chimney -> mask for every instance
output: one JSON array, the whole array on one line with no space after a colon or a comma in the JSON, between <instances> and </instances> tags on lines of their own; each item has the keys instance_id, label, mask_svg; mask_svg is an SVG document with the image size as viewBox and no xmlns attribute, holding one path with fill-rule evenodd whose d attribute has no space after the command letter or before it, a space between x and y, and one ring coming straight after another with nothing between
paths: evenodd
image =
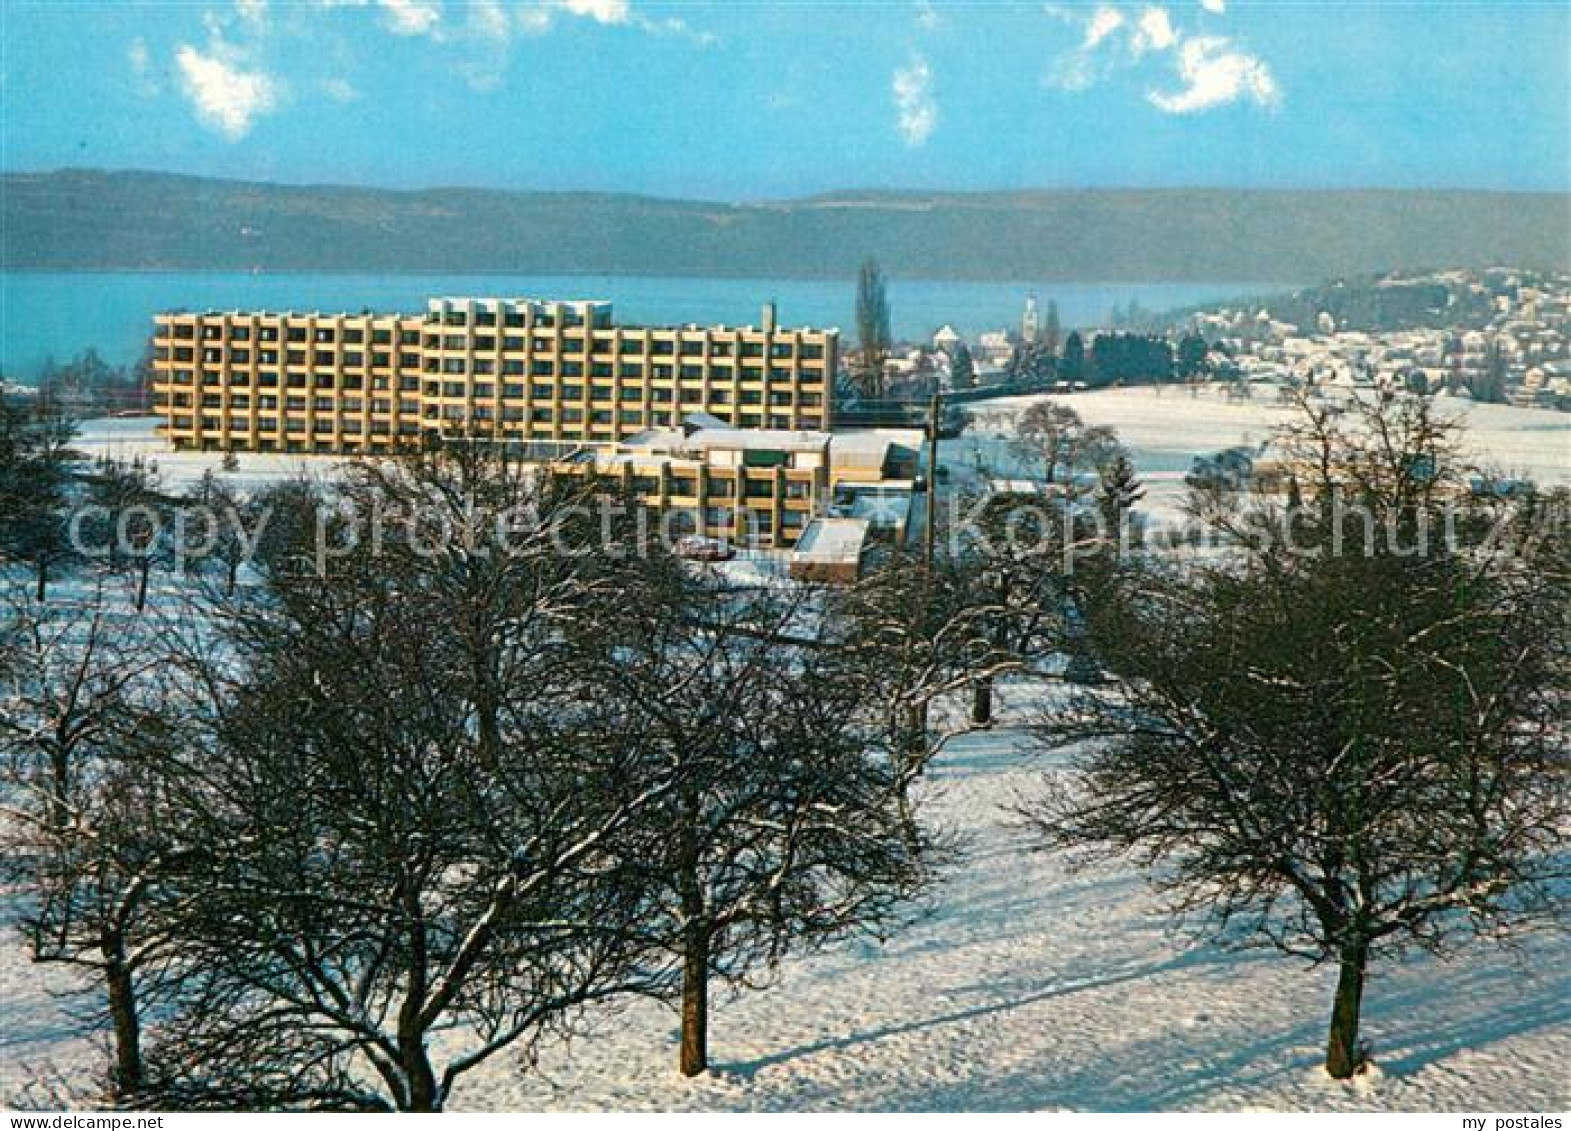
<instances>
[{"instance_id":1,"label":"chimney","mask_svg":"<svg viewBox=\"0 0 1571 1131\"><path fill-rule=\"evenodd\" d=\"M766 333L772 333L776 327L776 304L773 299L763 304L761 316L761 328Z\"/></svg>"}]
</instances>

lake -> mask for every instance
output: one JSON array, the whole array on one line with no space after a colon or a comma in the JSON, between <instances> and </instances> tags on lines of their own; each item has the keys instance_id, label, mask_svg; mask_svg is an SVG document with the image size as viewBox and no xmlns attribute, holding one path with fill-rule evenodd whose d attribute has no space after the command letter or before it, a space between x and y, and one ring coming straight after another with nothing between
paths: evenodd
<instances>
[{"instance_id":1,"label":"lake","mask_svg":"<svg viewBox=\"0 0 1571 1131\"><path fill-rule=\"evenodd\" d=\"M0 370L13 379L32 378L46 357L65 360L92 346L113 364L128 364L141 355L157 311L177 308L354 311L420 311L430 296L461 295L611 300L619 322L756 324L762 302L776 300L782 325L839 326L853 336L855 281L682 278L615 276L412 275L189 273L46 274L4 273L0 275ZM1125 307L1133 300L1148 311L1291 289L1287 284L1038 285L1027 282L890 281L889 294L894 335L915 341L949 322L964 334L1017 325L1026 295L1036 293L1041 307L1055 300L1065 328L1104 324L1115 305Z\"/></svg>"}]
</instances>

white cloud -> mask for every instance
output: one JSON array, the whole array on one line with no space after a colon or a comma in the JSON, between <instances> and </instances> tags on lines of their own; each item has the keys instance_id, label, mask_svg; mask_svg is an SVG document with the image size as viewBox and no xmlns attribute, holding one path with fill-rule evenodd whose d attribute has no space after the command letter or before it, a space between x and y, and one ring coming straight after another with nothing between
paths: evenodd
<instances>
[{"instance_id":1,"label":"white cloud","mask_svg":"<svg viewBox=\"0 0 1571 1131\"><path fill-rule=\"evenodd\" d=\"M395 34L409 36L431 35L437 32L442 16L441 5L434 0L376 0L385 13L387 28Z\"/></svg>"},{"instance_id":2,"label":"white cloud","mask_svg":"<svg viewBox=\"0 0 1571 1131\"><path fill-rule=\"evenodd\" d=\"M628 23L631 6L627 0L557 0L555 6L573 15L588 17L599 23L608 25Z\"/></svg>"},{"instance_id":3,"label":"white cloud","mask_svg":"<svg viewBox=\"0 0 1571 1131\"><path fill-rule=\"evenodd\" d=\"M542 35L550 30L556 15L585 18L604 26L629 26L652 35L673 35L686 38L701 46L709 46L719 41L712 33L695 31L682 19L674 17L650 18L634 11L629 0L533 0L518 7L515 22L520 31L528 35Z\"/></svg>"},{"instance_id":4,"label":"white cloud","mask_svg":"<svg viewBox=\"0 0 1571 1131\"><path fill-rule=\"evenodd\" d=\"M932 71L925 57L915 53L907 66L895 69L892 81L893 95L898 114L898 127L908 146L919 147L927 141L937 124L938 110L932 91Z\"/></svg>"},{"instance_id":5,"label":"white cloud","mask_svg":"<svg viewBox=\"0 0 1571 1131\"><path fill-rule=\"evenodd\" d=\"M1098 49L1125 26L1125 16L1116 8L1105 4L1098 6L1088 17L1083 17L1069 9L1056 5L1048 5L1049 14L1063 21L1080 25L1082 29L1082 40L1077 48L1061 57L1049 73L1048 81L1053 85L1069 91L1078 91L1088 88L1096 78Z\"/></svg>"},{"instance_id":6,"label":"white cloud","mask_svg":"<svg viewBox=\"0 0 1571 1131\"><path fill-rule=\"evenodd\" d=\"M255 118L275 109L279 86L265 71L244 69L235 50L216 38L205 53L190 45L180 45L176 54L183 92L193 105L199 120L231 140L238 140L248 133Z\"/></svg>"},{"instance_id":7,"label":"white cloud","mask_svg":"<svg viewBox=\"0 0 1571 1131\"><path fill-rule=\"evenodd\" d=\"M1115 8L1104 5L1097 8L1087 22L1081 50L1088 51L1093 50L1126 23L1123 14Z\"/></svg>"},{"instance_id":8,"label":"white cloud","mask_svg":"<svg viewBox=\"0 0 1571 1131\"><path fill-rule=\"evenodd\" d=\"M234 8L242 23L248 30L258 34L266 33L267 28L268 0L235 0Z\"/></svg>"},{"instance_id":9,"label":"white cloud","mask_svg":"<svg viewBox=\"0 0 1571 1131\"><path fill-rule=\"evenodd\" d=\"M1230 40L1223 37L1197 36L1185 40L1180 47L1178 69L1185 87L1174 93L1150 92L1148 98L1153 105L1167 113L1184 114L1201 111L1243 99L1265 106L1276 106L1280 100L1280 93L1269 67L1259 58L1233 48Z\"/></svg>"},{"instance_id":10,"label":"white cloud","mask_svg":"<svg viewBox=\"0 0 1571 1131\"><path fill-rule=\"evenodd\" d=\"M1220 15L1225 13L1225 0L1200 0L1201 7L1208 12Z\"/></svg>"},{"instance_id":11,"label":"white cloud","mask_svg":"<svg viewBox=\"0 0 1571 1131\"><path fill-rule=\"evenodd\" d=\"M1268 107L1280 104L1280 91L1267 62L1236 46L1231 37L1191 34L1175 26L1167 7L1146 4L1135 16L1126 9L1103 3L1087 15L1056 5L1048 5L1048 15L1081 28L1080 44L1062 55L1047 72L1046 81L1065 90L1080 91L1114 72L1161 62L1171 67L1182 85L1178 90L1148 89L1147 102L1166 113L1191 114L1244 99ZM1206 8L1221 12L1224 0L1218 0ZM1113 50L1121 43L1128 51Z\"/></svg>"},{"instance_id":12,"label":"white cloud","mask_svg":"<svg viewBox=\"0 0 1571 1131\"><path fill-rule=\"evenodd\" d=\"M1148 52L1169 50L1177 43L1178 38L1166 9L1159 7L1148 7L1141 13L1130 39L1130 49L1137 57Z\"/></svg>"}]
</instances>

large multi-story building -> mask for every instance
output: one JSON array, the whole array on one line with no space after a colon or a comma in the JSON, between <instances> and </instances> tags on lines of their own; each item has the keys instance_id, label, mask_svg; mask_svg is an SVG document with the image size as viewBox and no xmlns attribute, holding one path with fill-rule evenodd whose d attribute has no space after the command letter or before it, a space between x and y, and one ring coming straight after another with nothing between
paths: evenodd
<instances>
[{"instance_id":1,"label":"large multi-story building","mask_svg":"<svg viewBox=\"0 0 1571 1131\"><path fill-rule=\"evenodd\" d=\"M154 385L164 435L176 449L350 453L417 446L430 436L464 436L530 444L546 457L587 445L607 445L652 428L672 427L686 414L703 412L739 429L826 430L831 426L838 331L777 327L771 304L757 327L617 325L609 303L492 299L432 299L424 315L241 312L163 313L154 319Z\"/></svg>"}]
</instances>

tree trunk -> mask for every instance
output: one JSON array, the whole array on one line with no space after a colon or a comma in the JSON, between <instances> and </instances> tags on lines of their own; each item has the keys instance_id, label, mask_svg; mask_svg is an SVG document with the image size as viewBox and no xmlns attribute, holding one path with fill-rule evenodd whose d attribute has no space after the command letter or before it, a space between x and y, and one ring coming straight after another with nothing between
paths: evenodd
<instances>
[{"instance_id":1,"label":"tree trunk","mask_svg":"<svg viewBox=\"0 0 1571 1131\"><path fill-rule=\"evenodd\" d=\"M135 610L139 613L144 612L148 589L151 564L149 559L144 558L139 566L138 575L138 585L135 604Z\"/></svg>"},{"instance_id":2,"label":"tree trunk","mask_svg":"<svg viewBox=\"0 0 1571 1131\"><path fill-rule=\"evenodd\" d=\"M35 598L37 603L43 603L47 600L48 563L41 559L37 562L36 571Z\"/></svg>"},{"instance_id":3,"label":"tree trunk","mask_svg":"<svg viewBox=\"0 0 1571 1131\"><path fill-rule=\"evenodd\" d=\"M993 717L993 679L989 676L979 678L973 683L972 696L971 723L976 726L986 726L991 724Z\"/></svg>"},{"instance_id":4,"label":"tree trunk","mask_svg":"<svg viewBox=\"0 0 1571 1131\"><path fill-rule=\"evenodd\" d=\"M123 940L113 932L105 934L102 946L105 962L105 974L109 1011L113 1028L115 1061L113 1087L116 1100L123 1102L134 1097L144 1089L144 1076L140 1040L140 1023L131 971L125 965Z\"/></svg>"},{"instance_id":5,"label":"tree trunk","mask_svg":"<svg viewBox=\"0 0 1571 1131\"><path fill-rule=\"evenodd\" d=\"M407 1087L405 1111L426 1113L440 1111L441 1107L436 1078L425 1047L422 1034L401 1031L399 1035L400 1061Z\"/></svg>"},{"instance_id":6,"label":"tree trunk","mask_svg":"<svg viewBox=\"0 0 1571 1131\"><path fill-rule=\"evenodd\" d=\"M1362 1065L1362 1055L1359 1045L1359 1026L1367 960L1367 944L1361 942L1344 947L1340 960L1340 970L1330 1027L1325 1068L1329 1075L1336 1079L1349 1079Z\"/></svg>"},{"instance_id":7,"label":"tree trunk","mask_svg":"<svg viewBox=\"0 0 1571 1131\"><path fill-rule=\"evenodd\" d=\"M682 1001L682 1024L680 1054L680 1073L688 1078L698 1075L707 1070L708 1018L708 985L710 958L710 940L707 925L699 925L689 929L684 947Z\"/></svg>"}]
</instances>

